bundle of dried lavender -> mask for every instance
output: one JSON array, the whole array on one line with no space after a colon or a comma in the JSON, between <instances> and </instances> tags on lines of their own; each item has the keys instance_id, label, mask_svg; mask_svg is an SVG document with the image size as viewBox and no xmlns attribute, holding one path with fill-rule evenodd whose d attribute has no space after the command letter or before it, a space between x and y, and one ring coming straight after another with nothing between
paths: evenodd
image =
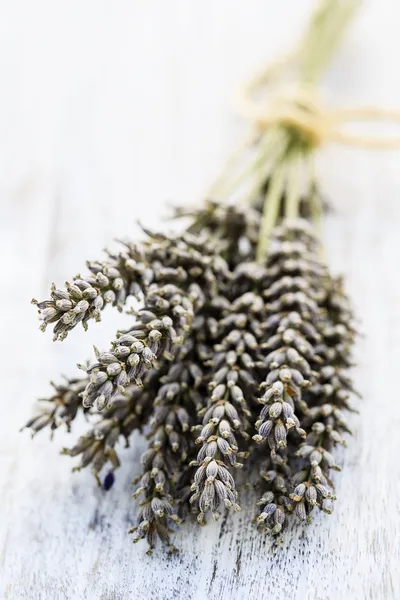
<instances>
[{"instance_id":1,"label":"bundle of dried lavender","mask_svg":"<svg viewBox=\"0 0 400 600\"><path fill-rule=\"evenodd\" d=\"M293 516L308 522L315 507L330 513L335 496L330 471L339 469L332 451L350 431L343 413L352 409L348 398L353 390L348 374L355 334L352 313L340 279L333 278L323 260L320 223L323 205L311 167L315 146L310 132L283 122L260 129L247 148L245 172L237 179L235 169L221 182L232 198L246 185L245 203L212 199L193 211L177 210L177 216L189 217L191 223L182 234L171 236L146 231L143 243L126 242L119 253L108 253L105 259L88 263L88 276L77 276L62 289L52 288L49 300L37 303L43 331L51 323L55 340L63 340L77 324L98 321L107 303L122 310L131 295L140 301L140 309L133 311L130 329L118 333L106 351L97 351L94 362L82 367L86 376L57 385L45 409L26 424L33 432L65 426L69 429L80 410L94 423L88 433L62 453L80 457L77 469L90 465L99 483L110 489L119 461L116 448L121 438L128 444L133 430L144 431L149 446L142 456L135 497L142 497L133 540L147 539L152 549L158 537L169 544L172 526L193 511L202 524L210 511L217 518L220 507L240 509L235 470L243 466L250 477L247 457L259 472L259 485L262 489L257 527L279 536ZM328 0L317 14L299 56L304 79L313 80L322 66L309 49L320 40L327 54L348 14L348 6Z\"/></svg>"}]
</instances>

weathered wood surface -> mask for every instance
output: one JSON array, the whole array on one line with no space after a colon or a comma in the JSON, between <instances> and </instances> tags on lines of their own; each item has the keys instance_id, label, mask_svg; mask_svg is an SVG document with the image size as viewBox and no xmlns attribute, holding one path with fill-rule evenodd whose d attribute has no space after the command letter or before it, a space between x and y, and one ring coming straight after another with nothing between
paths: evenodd
<instances>
[{"instance_id":1,"label":"weathered wood surface","mask_svg":"<svg viewBox=\"0 0 400 600\"><path fill-rule=\"evenodd\" d=\"M344 459L344 472L336 478L338 499L333 517L318 516L310 527L292 531L281 548L274 549L248 524L253 500L244 493L242 513L202 528L186 524L175 539L182 552L172 559L161 551L147 558L144 546L133 546L125 532L135 516L130 484L143 443L138 437L123 454L124 464L110 493L101 494L88 471L72 475L70 459L58 456L58 450L69 443L68 436L60 433L52 444L44 434L33 441L17 430L31 412L34 398L48 392L47 380L60 372L73 373L75 363L90 355L92 343L105 344L115 327L116 314L107 310L102 324L73 334L62 345L39 333L30 296L45 297L51 280L61 282L82 268L85 257L95 257L112 237L132 233L137 217L148 223L162 220L161 207L166 200L193 201L199 196L239 133L229 102L236 85L266 58L282 48L300 28L312 3L305 0L231 2L227 0L194 2L122 0L118 2L21 0L2 4L0 27L0 188L0 304L1 373L0 470L0 598L6 600L124 600L128 598L190 600L256 598L324 600L400 599L400 474L399 447L400 404L396 395L400 337L399 302L400 153L379 153L329 148L321 157L320 170L335 210L327 221L329 256L334 269L344 271L366 335L358 342L356 382L363 395L361 418L353 418L355 433ZM398 2L369 0L327 79L330 95L345 103L347 98L400 106Z\"/></svg>"}]
</instances>

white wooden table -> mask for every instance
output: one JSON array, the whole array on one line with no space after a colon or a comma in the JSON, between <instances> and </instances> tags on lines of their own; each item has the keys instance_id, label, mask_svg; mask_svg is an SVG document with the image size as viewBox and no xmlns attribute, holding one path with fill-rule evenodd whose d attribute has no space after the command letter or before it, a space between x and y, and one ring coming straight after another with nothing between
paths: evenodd
<instances>
[{"instance_id":1,"label":"white wooden table","mask_svg":"<svg viewBox=\"0 0 400 600\"><path fill-rule=\"evenodd\" d=\"M152 0L71 0L67 3L48 0L0 2L0 369L1 373L0 468L0 600L31 600L220 599L383 600L400 599L400 488L398 375L400 351L400 277L400 154L328 147L321 156L320 173L336 211L327 222L330 261L334 269L344 271L366 335L358 342L355 380L364 397L361 417L353 419L355 434L344 459L344 471L336 478L338 497L334 516L319 515L311 526L294 531L279 549L272 549L249 523L253 510L252 497L243 497L243 512L203 528L185 524L175 539L182 552L174 559L159 551L147 558L144 546L133 546L126 531L135 518L130 485L144 441L136 436L110 493L100 493L89 471L71 475L71 461L57 452L72 441L60 431L52 444L45 433L34 440L17 431L33 410L34 399L49 392L48 379L75 372L74 364L91 355L91 343L106 346L119 317L108 309L101 324L73 334L62 344L55 345L38 331L35 310L28 304L31 296L46 297L51 280L61 283L83 267L85 258L95 258L113 236L135 235L135 219L161 223L165 201L191 202L197 199L237 138L240 126L229 108L234 88L268 57L285 48L304 23L312 2L304 0L264 1L203 0L199 2ZM326 79L330 95L339 102L356 101L400 106L399 31L400 8L397 0L369 0Z\"/></svg>"}]
</instances>

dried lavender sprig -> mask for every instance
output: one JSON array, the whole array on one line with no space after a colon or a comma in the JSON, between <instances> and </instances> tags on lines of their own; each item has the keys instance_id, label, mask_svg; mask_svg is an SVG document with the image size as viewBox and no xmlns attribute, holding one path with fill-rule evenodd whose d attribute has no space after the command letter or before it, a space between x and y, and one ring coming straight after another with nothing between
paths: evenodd
<instances>
[{"instance_id":1,"label":"dried lavender sprig","mask_svg":"<svg viewBox=\"0 0 400 600\"><path fill-rule=\"evenodd\" d=\"M168 493L165 482L167 478L165 472L168 469L162 452L151 447L146 453L142 455L141 462L144 473L140 481L141 485L136 494L139 496L143 489L146 493L146 498L139 505L139 512L137 516L138 525L131 528L127 533L134 534L133 540L134 544L143 539L147 539L149 546L149 554L155 546L158 538L169 546L174 552L175 549L170 540L170 522L179 523L179 518L173 509L173 501L172 496Z\"/></svg>"},{"instance_id":2,"label":"dried lavender sprig","mask_svg":"<svg viewBox=\"0 0 400 600\"><path fill-rule=\"evenodd\" d=\"M303 225L296 224L287 224L283 233L284 241L280 240L281 230L277 228L269 257L267 273L268 285L265 291L267 317L263 325L267 339L262 346L267 353L264 359L268 374L263 385L265 392L261 400L264 405L257 426L259 433L253 438L258 442L268 439L273 454L280 448L286 447L286 437L289 430L300 428L299 417L296 412L307 413L307 405L302 396L301 390L311 385L316 375L310 364L322 362L316 351L316 345L320 340L320 335L313 324L319 316L321 311L318 303L323 271L320 267L313 252L314 239L308 245L306 235L303 243L289 241L299 228L303 231ZM305 435L300 429L298 434Z\"/></svg>"},{"instance_id":3,"label":"dried lavender sprig","mask_svg":"<svg viewBox=\"0 0 400 600\"><path fill-rule=\"evenodd\" d=\"M325 322L321 322L321 334L323 339L323 343L319 351L327 364L338 365L343 369L347 369L352 366L351 355L357 333L354 323L355 320L353 311L350 301L343 288L343 282L341 277L330 277L326 287L326 296L323 302L322 306L326 314L326 318Z\"/></svg>"},{"instance_id":4,"label":"dried lavender sprig","mask_svg":"<svg viewBox=\"0 0 400 600\"><path fill-rule=\"evenodd\" d=\"M72 282L66 282L65 289L59 289L53 284L51 288L51 299L39 302L33 298L32 302L37 305L42 323L41 328L44 332L48 324L54 324L54 340L64 340L70 331L80 322L86 330L88 321L92 319L96 321L100 320L101 312L108 303L121 309L128 295L140 296L143 287L146 283L146 274L145 267L131 258L128 253L122 253L116 254L108 253L108 258L103 261L88 261L87 266L91 274L83 278L79 275L75 276Z\"/></svg>"},{"instance_id":5,"label":"dried lavender sprig","mask_svg":"<svg viewBox=\"0 0 400 600\"><path fill-rule=\"evenodd\" d=\"M273 468L285 468L295 449L301 447L301 440L306 438L307 432L303 425L304 416L310 413L308 389L317 382L318 371L323 361L318 352L322 337L317 324L321 321L323 313L321 305L326 296L325 287L327 276L326 268L317 260L318 243L308 224L300 220L286 223L275 229L270 248L265 291L267 317L263 325L267 338L262 347L267 353L264 360L268 370L266 378L262 386L265 390L260 402L264 405L255 426L259 433L252 438L258 443L268 441L269 455ZM272 533L280 533L282 527L269 527ZM288 482L287 491L293 493L293 488ZM286 451L289 439L291 444L290 453ZM292 502L285 509L289 511L294 502L291 495ZM293 438L292 431L298 435Z\"/></svg>"},{"instance_id":6,"label":"dried lavender sprig","mask_svg":"<svg viewBox=\"0 0 400 600\"><path fill-rule=\"evenodd\" d=\"M31 429L33 435L45 428L49 427L52 432L64 424L69 432L70 431L72 422L76 417L80 408L83 408L81 395L89 381L88 377L74 378L70 379L66 378L65 383L50 382L56 392L48 398L41 398L40 401L46 403L46 406L26 423L24 427Z\"/></svg>"},{"instance_id":7,"label":"dried lavender sprig","mask_svg":"<svg viewBox=\"0 0 400 600\"><path fill-rule=\"evenodd\" d=\"M310 388L310 403L314 403L303 423L309 432L305 442L296 453L302 460L296 477L300 484L293 490L292 497L296 504L296 514L303 520L310 520L310 514L316 505L329 514L333 509L332 502L335 498L333 482L330 477L330 469L341 471L331 451L338 444L346 445L343 433L351 433L343 411L353 410L349 400L350 393L354 392L352 384L345 372L351 364L351 351L354 340L354 328L352 322L352 313L348 300L343 291L340 280L331 279L324 305L328 313L321 325L322 340L320 352L324 359L324 365L319 371L319 381Z\"/></svg>"},{"instance_id":8,"label":"dried lavender sprig","mask_svg":"<svg viewBox=\"0 0 400 600\"><path fill-rule=\"evenodd\" d=\"M335 463L333 456L321 446L308 445L307 442L297 450L296 456L302 458L302 468L296 472L291 481L292 492L289 497L295 503L295 514L300 520L310 522L310 514L316 506L328 513L332 512L332 505L331 501L336 498L331 489L331 482L329 478L329 469L341 470Z\"/></svg>"},{"instance_id":9,"label":"dried lavender sprig","mask_svg":"<svg viewBox=\"0 0 400 600\"><path fill-rule=\"evenodd\" d=\"M96 406L99 411L103 410L115 394L122 392L127 385L134 383L141 386L141 379L146 369L154 368L157 358L163 357L169 359L173 358L174 350L173 346L183 342L184 338L190 330L194 312L194 307L202 302L204 297L202 292L197 284L191 284L187 293L171 283L161 287L154 283L154 287L150 286L145 307L139 311L137 320L129 331L122 334L113 344L109 352L105 353L97 353L97 361L86 370L90 375L90 381L83 394L83 400L84 406L91 407L96 401Z\"/></svg>"},{"instance_id":10,"label":"dried lavender sprig","mask_svg":"<svg viewBox=\"0 0 400 600\"><path fill-rule=\"evenodd\" d=\"M150 415L154 396L154 390L158 388L159 374L155 371L150 371L145 379L143 389L139 390L135 385L126 390L125 395L114 398L112 405L108 407L97 421L87 433L80 437L76 444L72 447L63 449L62 454L74 457L80 456L80 463L72 470L77 471L90 466L100 486L99 473L107 463L111 463L112 472L121 465L115 447L121 436L125 439L125 445L129 447L129 438L134 430L141 430L148 420Z\"/></svg>"},{"instance_id":11,"label":"dried lavender sprig","mask_svg":"<svg viewBox=\"0 0 400 600\"><path fill-rule=\"evenodd\" d=\"M247 457L247 450L239 451L238 434L245 442L249 437L251 410L251 403L259 378L257 369L263 366L257 353L262 332L256 315L263 307L263 301L251 292L246 292L229 303L223 318L215 322L215 338L218 343L214 344L214 354L211 360L206 363L211 369L209 388L211 392L206 410L202 411L203 417L202 424L197 427L200 433L195 442L202 445L196 460L190 463L198 468L194 476L192 487L193 494L190 500L198 510L198 521L204 524L206 512L212 511L214 518L218 517L218 508L220 504L239 510L234 480L230 472L231 467L241 467L236 458Z\"/></svg>"},{"instance_id":12,"label":"dried lavender sprig","mask_svg":"<svg viewBox=\"0 0 400 600\"><path fill-rule=\"evenodd\" d=\"M289 517L293 510L293 503L288 496L290 475L290 469L284 460L280 466L270 461L261 466L260 473L264 490L263 494L255 504L260 507L261 512L255 521L258 529L276 536L282 533L287 525Z\"/></svg>"},{"instance_id":13,"label":"dried lavender sprig","mask_svg":"<svg viewBox=\"0 0 400 600\"><path fill-rule=\"evenodd\" d=\"M176 489L176 484L186 463L188 456L192 454L194 444L190 430L198 401L199 390L203 383L203 374L197 363L196 348L193 339L187 338L176 360L161 379L161 384L154 402L154 409L150 422L149 447L142 457L143 471L141 477L135 480L141 482L133 497L138 497L143 494L144 498L139 505L138 525L129 531L134 534L134 542L146 538L152 550L158 537L172 548L169 526L171 520L174 524L180 520L173 508L179 500Z\"/></svg>"}]
</instances>

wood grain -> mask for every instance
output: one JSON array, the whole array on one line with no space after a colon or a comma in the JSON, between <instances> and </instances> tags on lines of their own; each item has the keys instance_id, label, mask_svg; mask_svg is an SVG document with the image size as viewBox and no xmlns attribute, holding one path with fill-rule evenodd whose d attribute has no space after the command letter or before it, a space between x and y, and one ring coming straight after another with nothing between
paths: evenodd
<instances>
[{"instance_id":1,"label":"wood grain","mask_svg":"<svg viewBox=\"0 0 400 600\"><path fill-rule=\"evenodd\" d=\"M102 324L73 334L62 345L39 333L30 296L44 297L52 280L62 283L115 236L135 235L135 220L162 222L166 200L195 202L238 136L241 126L230 112L230 98L237 84L296 35L313 3L303 0L230 2L226 0L194 2L121 0L117 3L87 1L20 0L2 4L0 51L0 189L0 292L1 386L0 457L0 598L6 600L122 600L129 598L203 600L207 599L396 600L400 599L400 480L399 443L400 405L396 394L400 338L399 304L400 159L398 153L372 153L328 147L321 156L320 172L334 209L326 224L329 258L334 270L344 271L366 335L358 340L355 379L362 394L361 415L352 418L355 433L342 460L344 469L336 478L338 499L334 516L319 515L308 528L293 528L281 547L275 548L248 523L253 512L252 492L242 491L242 512L201 528L188 523L177 532L178 557L158 552L147 558L144 546L133 546L126 531L134 519L131 482L144 441L135 435L130 449L122 450L123 463L112 491L101 494L88 471L71 475L70 460L57 454L71 439L61 432L51 444L44 434L33 441L17 431L32 410L34 398L48 392L47 380L60 372L73 373L75 363L90 356L92 342L104 347L116 327L118 316L107 310ZM400 105L398 2L371 0L365 3L360 17L326 80L330 96L344 103L348 98L387 105Z\"/></svg>"}]
</instances>

